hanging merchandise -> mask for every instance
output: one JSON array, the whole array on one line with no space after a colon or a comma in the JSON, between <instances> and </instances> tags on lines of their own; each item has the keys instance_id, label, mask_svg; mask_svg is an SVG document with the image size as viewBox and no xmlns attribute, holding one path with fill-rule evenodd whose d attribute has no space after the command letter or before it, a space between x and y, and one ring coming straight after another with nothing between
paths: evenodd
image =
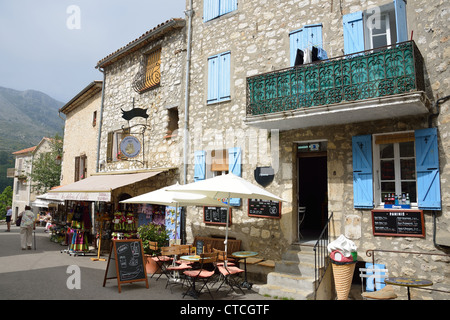
<instances>
[{"instance_id":1,"label":"hanging merchandise","mask_svg":"<svg viewBox=\"0 0 450 320\"><path fill-rule=\"evenodd\" d=\"M115 212L113 220L113 231L112 236L114 240L125 239L132 239L136 238L137 228L136 223L136 219L133 213L127 213L127 214L120 212Z\"/></svg>"}]
</instances>

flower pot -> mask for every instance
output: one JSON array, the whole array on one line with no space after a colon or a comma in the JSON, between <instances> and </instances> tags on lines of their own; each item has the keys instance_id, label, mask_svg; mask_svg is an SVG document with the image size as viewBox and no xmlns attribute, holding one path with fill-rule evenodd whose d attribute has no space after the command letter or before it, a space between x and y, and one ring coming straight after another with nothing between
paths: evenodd
<instances>
[{"instance_id":1,"label":"flower pot","mask_svg":"<svg viewBox=\"0 0 450 320\"><path fill-rule=\"evenodd\" d=\"M147 275L152 275L155 273L161 273L161 270L157 262L153 260L153 256L145 254L146 268Z\"/></svg>"}]
</instances>

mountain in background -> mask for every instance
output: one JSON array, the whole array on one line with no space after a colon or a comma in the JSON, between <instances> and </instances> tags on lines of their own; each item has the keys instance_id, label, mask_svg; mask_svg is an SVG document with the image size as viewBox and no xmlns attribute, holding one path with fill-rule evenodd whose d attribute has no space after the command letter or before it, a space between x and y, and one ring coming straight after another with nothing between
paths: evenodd
<instances>
[{"instance_id":1,"label":"mountain in background","mask_svg":"<svg viewBox=\"0 0 450 320\"><path fill-rule=\"evenodd\" d=\"M12 186L13 180L6 178L6 169L14 167L12 152L13 152L37 145L43 137L52 137L58 134L62 137L64 129L64 121L58 116L58 111L64 104L39 91L32 90L20 91L8 88L0 87L0 194L8 184Z\"/></svg>"}]
</instances>

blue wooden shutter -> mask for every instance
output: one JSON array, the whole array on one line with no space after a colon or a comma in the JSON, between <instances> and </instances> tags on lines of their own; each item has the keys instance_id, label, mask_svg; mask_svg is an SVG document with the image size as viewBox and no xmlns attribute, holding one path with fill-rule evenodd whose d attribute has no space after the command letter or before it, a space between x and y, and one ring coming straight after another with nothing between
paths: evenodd
<instances>
[{"instance_id":1,"label":"blue wooden shutter","mask_svg":"<svg viewBox=\"0 0 450 320\"><path fill-rule=\"evenodd\" d=\"M230 60L231 54L229 51L227 52L212 56L208 58L208 90L207 103L212 103L231 99L230 98Z\"/></svg>"},{"instance_id":2,"label":"blue wooden shutter","mask_svg":"<svg viewBox=\"0 0 450 320\"><path fill-rule=\"evenodd\" d=\"M215 17L219 16L219 9L220 11L219 4L219 0L204 0L203 14L203 18L204 22L208 21L215 18Z\"/></svg>"},{"instance_id":3,"label":"blue wooden shutter","mask_svg":"<svg viewBox=\"0 0 450 320\"><path fill-rule=\"evenodd\" d=\"M373 208L373 185L372 162L372 150L371 135L363 135L361 136L354 136L352 139L353 165L353 186L354 208L360 208L362 209Z\"/></svg>"},{"instance_id":4,"label":"blue wooden shutter","mask_svg":"<svg viewBox=\"0 0 450 320\"><path fill-rule=\"evenodd\" d=\"M240 177L241 175L241 148L237 147L233 148L228 149L229 165L229 172L235 174L235 175ZM231 198L230 201L230 205L234 206L238 206L242 203L240 198Z\"/></svg>"},{"instance_id":5,"label":"blue wooden shutter","mask_svg":"<svg viewBox=\"0 0 450 320\"><path fill-rule=\"evenodd\" d=\"M384 278L372 277L371 278L367 278L366 283L366 291L369 292L377 291L385 287L385 283ZM386 269L385 265L383 264L378 264L366 263L365 266L366 269ZM385 272L375 271L369 271L369 270L365 273L368 275L385 275Z\"/></svg>"},{"instance_id":6,"label":"blue wooden shutter","mask_svg":"<svg viewBox=\"0 0 450 320\"><path fill-rule=\"evenodd\" d=\"M303 29L299 29L299 30L294 31L289 34L290 42L290 66L292 67L294 66L297 52L297 48L298 49L302 50L304 48L303 45Z\"/></svg>"},{"instance_id":7,"label":"blue wooden shutter","mask_svg":"<svg viewBox=\"0 0 450 320\"><path fill-rule=\"evenodd\" d=\"M219 55L219 71L218 78L219 76L218 85L218 95L219 101L227 100L230 99L230 56L231 56L230 52L226 52Z\"/></svg>"},{"instance_id":8,"label":"blue wooden shutter","mask_svg":"<svg viewBox=\"0 0 450 320\"><path fill-rule=\"evenodd\" d=\"M206 170L205 172L206 166L206 151L196 151L194 154L194 181L204 180L206 177Z\"/></svg>"},{"instance_id":9,"label":"blue wooden shutter","mask_svg":"<svg viewBox=\"0 0 450 320\"><path fill-rule=\"evenodd\" d=\"M318 47L323 48L322 39L322 24L315 24L311 25L308 25L304 26L303 31L303 44L305 48L307 46L310 50L314 46Z\"/></svg>"},{"instance_id":10,"label":"blue wooden shutter","mask_svg":"<svg viewBox=\"0 0 450 320\"><path fill-rule=\"evenodd\" d=\"M440 174L439 167L439 159L437 139L437 128L428 128L428 129L415 130L416 163L417 179L417 199L419 209L426 210L441 210Z\"/></svg>"},{"instance_id":11,"label":"blue wooden shutter","mask_svg":"<svg viewBox=\"0 0 450 320\"><path fill-rule=\"evenodd\" d=\"M220 4L219 15L223 15L227 13L231 12L237 9L237 0L220 0Z\"/></svg>"},{"instance_id":12,"label":"blue wooden shutter","mask_svg":"<svg viewBox=\"0 0 450 320\"><path fill-rule=\"evenodd\" d=\"M396 23L397 43L400 42L407 41L408 39L407 27L406 14L406 5L405 0L394 0L395 13Z\"/></svg>"},{"instance_id":13,"label":"blue wooden shutter","mask_svg":"<svg viewBox=\"0 0 450 320\"><path fill-rule=\"evenodd\" d=\"M351 54L357 52L364 51L364 41L363 16L361 11L359 12L351 13L343 16L344 45L344 54Z\"/></svg>"},{"instance_id":14,"label":"blue wooden shutter","mask_svg":"<svg viewBox=\"0 0 450 320\"><path fill-rule=\"evenodd\" d=\"M208 88L207 103L217 102L219 99L219 89L218 85L219 71L219 58L217 55L208 58Z\"/></svg>"}]
</instances>

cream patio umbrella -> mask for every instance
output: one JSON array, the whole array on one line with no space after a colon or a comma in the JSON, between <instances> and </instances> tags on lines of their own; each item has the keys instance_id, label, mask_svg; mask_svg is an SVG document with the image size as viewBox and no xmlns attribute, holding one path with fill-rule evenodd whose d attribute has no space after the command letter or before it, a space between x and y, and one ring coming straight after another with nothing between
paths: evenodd
<instances>
[{"instance_id":1,"label":"cream patio umbrella","mask_svg":"<svg viewBox=\"0 0 450 320\"><path fill-rule=\"evenodd\" d=\"M171 186L166 187L125 200L119 202L124 203L144 204L142 203L156 204L176 207L175 216L177 215L179 206L195 205L204 206L226 206L226 204L214 199L204 195L182 192L168 192L173 188L180 187L179 183ZM175 234L174 238L176 243L177 237L177 219L175 219Z\"/></svg>"},{"instance_id":2,"label":"cream patio umbrella","mask_svg":"<svg viewBox=\"0 0 450 320\"><path fill-rule=\"evenodd\" d=\"M218 199L227 198L227 216L225 242L225 252L227 252L227 246L229 222L230 198L237 198L256 199L278 201L284 201L283 199L249 182L244 179L233 174L229 172L229 174L217 176L213 178L202 180L188 184L175 186L167 191L172 192L181 192L207 196L214 199Z\"/></svg>"}]
</instances>

